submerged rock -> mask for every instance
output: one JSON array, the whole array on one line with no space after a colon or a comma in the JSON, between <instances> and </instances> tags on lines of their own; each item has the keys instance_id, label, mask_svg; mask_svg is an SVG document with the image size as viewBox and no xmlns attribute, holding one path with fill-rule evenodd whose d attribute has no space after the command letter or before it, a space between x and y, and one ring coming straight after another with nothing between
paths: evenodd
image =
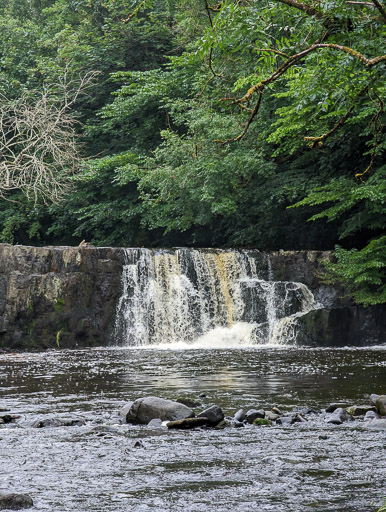
<instances>
[{"instance_id":1,"label":"submerged rock","mask_svg":"<svg viewBox=\"0 0 386 512\"><path fill-rule=\"evenodd\" d=\"M192 399L188 397L182 396L178 396L175 401L184 405L190 408L199 407L202 405L199 401Z\"/></svg>"},{"instance_id":2,"label":"submerged rock","mask_svg":"<svg viewBox=\"0 0 386 512\"><path fill-rule=\"evenodd\" d=\"M210 425L210 421L205 417L196 417L192 418L187 418L168 422L166 426L170 429L190 429L208 425Z\"/></svg>"},{"instance_id":3,"label":"submerged rock","mask_svg":"<svg viewBox=\"0 0 386 512\"><path fill-rule=\"evenodd\" d=\"M215 405L214 405L206 409L197 415L197 417L203 417L207 418L209 422L212 426L216 425L221 422L224 418L224 414L222 410L219 406Z\"/></svg>"},{"instance_id":4,"label":"submerged rock","mask_svg":"<svg viewBox=\"0 0 386 512\"><path fill-rule=\"evenodd\" d=\"M31 424L31 428L50 428L54 427L75 426L81 426L86 424L85 420L81 418L75 417L54 417L48 418L42 420L38 420Z\"/></svg>"},{"instance_id":5,"label":"submerged rock","mask_svg":"<svg viewBox=\"0 0 386 512\"><path fill-rule=\"evenodd\" d=\"M194 413L190 408L180 403L156 397L147 397L145 398L141 398L134 401L126 415L126 419L127 423L138 424L148 424L153 419L160 419L163 421L173 421L193 417Z\"/></svg>"},{"instance_id":6,"label":"submerged rock","mask_svg":"<svg viewBox=\"0 0 386 512\"><path fill-rule=\"evenodd\" d=\"M0 492L0 510L18 510L26 508L29 508L33 506L33 501L31 497L25 494L5 494Z\"/></svg>"}]
</instances>

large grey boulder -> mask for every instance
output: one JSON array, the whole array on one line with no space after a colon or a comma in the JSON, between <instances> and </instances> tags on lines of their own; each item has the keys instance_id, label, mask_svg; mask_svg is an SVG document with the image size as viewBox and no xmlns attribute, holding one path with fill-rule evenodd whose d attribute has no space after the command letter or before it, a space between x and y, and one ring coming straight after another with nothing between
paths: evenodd
<instances>
[{"instance_id":1,"label":"large grey boulder","mask_svg":"<svg viewBox=\"0 0 386 512\"><path fill-rule=\"evenodd\" d=\"M378 397L376 401L376 406L378 413L382 416L386 416L386 395L382 395Z\"/></svg>"},{"instance_id":2,"label":"large grey boulder","mask_svg":"<svg viewBox=\"0 0 386 512\"><path fill-rule=\"evenodd\" d=\"M17 494L13 493L9 494L5 494L0 492L0 510L18 510L26 508L29 508L33 506L33 501L29 495L23 494Z\"/></svg>"},{"instance_id":3,"label":"large grey boulder","mask_svg":"<svg viewBox=\"0 0 386 512\"><path fill-rule=\"evenodd\" d=\"M364 415L368 412L371 411L376 412L376 408L374 406L368 405L356 405L349 407L346 409L351 415L356 416L360 416Z\"/></svg>"},{"instance_id":4,"label":"large grey boulder","mask_svg":"<svg viewBox=\"0 0 386 512\"><path fill-rule=\"evenodd\" d=\"M146 397L144 398L140 398L134 401L126 415L126 419L127 423L138 424L148 424L153 419L157 418L163 421L173 421L193 417L194 413L190 408L180 403L156 397Z\"/></svg>"}]
</instances>

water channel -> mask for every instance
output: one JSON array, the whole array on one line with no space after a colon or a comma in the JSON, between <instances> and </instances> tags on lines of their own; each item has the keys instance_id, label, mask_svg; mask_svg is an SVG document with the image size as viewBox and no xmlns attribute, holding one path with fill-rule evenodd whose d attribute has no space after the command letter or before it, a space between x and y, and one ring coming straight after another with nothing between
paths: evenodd
<instances>
[{"instance_id":1,"label":"water channel","mask_svg":"<svg viewBox=\"0 0 386 512\"><path fill-rule=\"evenodd\" d=\"M315 511L373 512L378 509L386 492L386 430L379 430L360 420L337 426L327 424L323 415L307 415L308 421L290 426L255 427L178 431L120 424L117 412L125 402L146 395L153 395L172 399L184 395L202 402L197 411L211 404L219 404L230 417L241 407L271 407L275 405L284 410L306 406L319 410L334 400L367 404L369 393L385 393L386 377L386 347L331 349L312 349L283 346L211 349L130 348L124 347L0 355L1 407L20 416L16 423L2 425L0 431L0 491L29 493L34 501L33 511L170 511L185 510L190 512L239 510L308 512ZM32 428L33 421L70 414L85 420L83 425L62 427Z\"/></svg>"}]
</instances>

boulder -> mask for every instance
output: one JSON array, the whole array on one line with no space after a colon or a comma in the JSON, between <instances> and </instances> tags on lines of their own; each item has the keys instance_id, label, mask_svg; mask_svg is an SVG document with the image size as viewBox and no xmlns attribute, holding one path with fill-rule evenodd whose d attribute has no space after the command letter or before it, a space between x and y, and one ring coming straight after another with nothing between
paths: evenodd
<instances>
[{"instance_id":1,"label":"boulder","mask_svg":"<svg viewBox=\"0 0 386 512\"><path fill-rule=\"evenodd\" d=\"M157 418L163 421L173 421L193 417L194 413L190 408L180 403L156 397L146 397L135 400L127 413L126 418L127 423L138 424L148 424L153 419Z\"/></svg>"},{"instance_id":2,"label":"boulder","mask_svg":"<svg viewBox=\"0 0 386 512\"><path fill-rule=\"evenodd\" d=\"M216 425L221 422L224 418L224 414L221 408L216 405L214 405L206 409L197 415L197 417L203 417L207 418L209 422L212 426Z\"/></svg>"},{"instance_id":3,"label":"boulder","mask_svg":"<svg viewBox=\"0 0 386 512\"><path fill-rule=\"evenodd\" d=\"M370 404L374 406L376 405L376 401L379 397L381 395L375 394L371 394L370 397Z\"/></svg>"},{"instance_id":4,"label":"boulder","mask_svg":"<svg viewBox=\"0 0 386 512\"><path fill-rule=\"evenodd\" d=\"M368 405L356 405L349 407L346 409L348 413L354 416L362 416L371 411L376 412L376 408L374 406Z\"/></svg>"},{"instance_id":5,"label":"boulder","mask_svg":"<svg viewBox=\"0 0 386 512\"><path fill-rule=\"evenodd\" d=\"M377 398L376 403L376 408L378 412L381 416L386 416L386 395L381 395Z\"/></svg>"},{"instance_id":6,"label":"boulder","mask_svg":"<svg viewBox=\"0 0 386 512\"><path fill-rule=\"evenodd\" d=\"M367 421L366 427L375 430L386 430L386 419L384 418L380 418L382 419L374 419L368 422Z\"/></svg>"},{"instance_id":7,"label":"boulder","mask_svg":"<svg viewBox=\"0 0 386 512\"><path fill-rule=\"evenodd\" d=\"M168 422L166 425L169 429L190 429L208 425L210 425L210 421L205 417L196 417L192 418L187 418Z\"/></svg>"},{"instance_id":8,"label":"boulder","mask_svg":"<svg viewBox=\"0 0 386 512\"><path fill-rule=\"evenodd\" d=\"M253 424L254 420L259 418L262 419L265 417L265 411L261 409L262 410L250 409L252 410L248 410L246 414L246 421L251 424Z\"/></svg>"},{"instance_id":9,"label":"boulder","mask_svg":"<svg viewBox=\"0 0 386 512\"><path fill-rule=\"evenodd\" d=\"M345 409L341 408L337 408L326 421L329 423L340 425L344 422L349 420L353 420L351 414L346 411Z\"/></svg>"},{"instance_id":10,"label":"boulder","mask_svg":"<svg viewBox=\"0 0 386 512\"><path fill-rule=\"evenodd\" d=\"M0 492L0 510L18 510L26 508L29 508L33 506L33 501L31 497L25 494L5 494Z\"/></svg>"}]
</instances>

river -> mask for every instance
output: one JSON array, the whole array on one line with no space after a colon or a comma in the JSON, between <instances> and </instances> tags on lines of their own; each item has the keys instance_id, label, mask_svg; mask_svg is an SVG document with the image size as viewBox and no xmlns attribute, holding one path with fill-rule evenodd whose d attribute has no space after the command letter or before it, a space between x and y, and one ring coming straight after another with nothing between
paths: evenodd
<instances>
[{"instance_id":1,"label":"river","mask_svg":"<svg viewBox=\"0 0 386 512\"><path fill-rule=\"evenodd\" d=\"M386 347L329 349L261 346L257 347L212 349L109 348L31 353L0 354L1 407L20 417L13 423L0 425L0 491L29 493L34 501L33 511L159 511L220 512L225 511L372 512L378 509L386 492L386 430L375 429L367 422L358 420L338 426L327 424L323 414L307 415L308 421L290 426L255 427L178 431L120 424L118 410L126 401L149 395L172 399L183 395L202 402L196 412L212 404L220 405L230 417L240 408L270 408L276 406L285 411L297 407L324 408L331 402L368 403L369 393L386 393ZM33 421L70 415L81 417L86 424L78 426L32 428Z\"/></svg>"}]
</instances>

